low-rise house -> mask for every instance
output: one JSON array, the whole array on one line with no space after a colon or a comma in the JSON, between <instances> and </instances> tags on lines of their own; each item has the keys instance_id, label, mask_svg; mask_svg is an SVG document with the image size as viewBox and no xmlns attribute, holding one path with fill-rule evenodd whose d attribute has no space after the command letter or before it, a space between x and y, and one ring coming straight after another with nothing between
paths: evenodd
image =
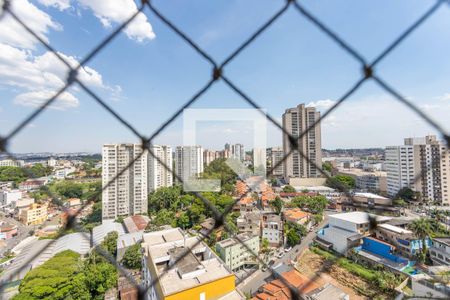
<instances>
[{"instance_id":1,"label":"low-rise house","mask_svg":"<svg viewBox=\"0 0 450 300\"><path fill-rule=\"evenodd\" d=\"M265 284L258 289L258 293L251 300L290 300L297 299L296 295L297 296L301 296L302 299L305 299L310 292L317 290L321 287L316 281L310 279L296 270L294 269L287 272L283 272L278 279L273 280ZM295 295L292 295L291 289L293 289L299 294Z\"/></svg>"},{"instance_id":2,"label":"low-rise house","mask_svg":"<svg viewBox=\"0 0 450 300\"><path fill-rule=\"evenodd\" d=\"M47 204L39 204L33 203L27 208L22 209L20 212L19 219L23 224L27 226L32 225L38 225L43 223L47 220L48 216L47 211Z\"/></svg>"},{"instance_id":3,"label":"low-rise house","mask_svg":"<svg viewBox=\"0 0 450 300\"><path fill-rule=\"evenodd\" d=\"M240 233L247 233L256 236L260 236L261 234L261 221L262 219L261 214L262 213L254 211L256 212L248 212L241 214L236 220L239 234Z\"/></svg>"},{"instance_id":4,"label":"low-rise house","mask_svg":"<svg viewBox=\"0 0 450 300\"><path fill-rule=\"evenodd\" d=\"M288 208L283 211L283 217L286 222L290 222L305 226L308 230L309 230L311 226L311 214L307 212L302 211L300 208Z\"/></svg>"},{"instance_id":5,"label":"low-rise house","mask_svg":"<svg viewBox=\"0 0 450 300\"><path fill-rule=\"evenodd\" d=\"M407 229L386 223L387 224L380 224L376 227L375 232L375 237L381 240L388 242L396 247L396 252L403 256L407 257L412 258L416 255L418 251L422 251L422 240L414 236L413 232ZM425 239L426 246L428 249L431 245L431 240Z\"/></svg>"},{"instance_id":6,"label":"low-rise house","mask_svg":"<svg viewBox=\"0 0 450 300\"><path fill-rule=\"evenodd\" d=\"M361 246L355 248L356 253L359 255L359 259L367 263L375 265L381 264L394 271L401 271L406 267L410 266L409 260L399 255L394 254L395 252L395 246L383 241L377 239L372 237L364 237L362 240L363 242Z\"/></svg>"},{"instance_id":7,"label":"low-rise house","mask_svg":"<svg viewBox=\"0 0 450 300\"><path fill-rule=\"evenodd\" d=\"M245 299L235 288L235 276L208 246L196 236L186 236L180 228L172 228L167 230L145 233L143 237L143 284L146 289L145 300L165 299L169 300L174 299Z\"/></svg>"},{"instance_id":8,"label":"low-rise house","mask_svg":"<svg viewBox=\"0 0 450 300\"><path fill-rule=\"evenodd\" d=\"M432 299L450 299L450 286L448 280L441 280L441 278L436 278L433 276L428 275L424 273L420 273L411 276L411 288L415 297L424 297Z\"/></svg>"},{"instance_id":9,"label":"low-rise house","mask_svg":"<svg viewBox=\"0 0 450 300\"><path fill-rule=\"evenodd\" d=\"M283 244L284 240L283 227L283 222L280 216L272 214L264 215L263 214L262 233L262 239L266 239L269 241L269 245L273 247L277 247Z\"/></svg>"},{"instance_id":10,"label":"low-rise house","mask_svg":"<svg viewBox=\"0 0 450 300\"><path fill-rule=\"evenodd\" d=\"M235 271L247 266L258 265L257 258L254 256L259 254L259 236L251 236L253 235L242 233L244 234L239 234L234 238L229 238L221 241L216 244L216 251L220 257L231 270ZM241 244L244 243L247 247Z\"/></svg>"},{"instance_id":11,"label":"low-rise house","mask_svg":"<svg viewBox=\"0 0 450 300\"><path fill-rule=\"evenodd\" d=\"M374 228L373 224L375 223L380 224L385 223L392 218L388 217L372 215L365 212L360 212L350 212L330 215L328 225L318 231L316 241L321 245L334 250L344 255L347 255L348 251L355 247L360 245L363 237L373 233Z\"/></svg>"},{"instance_id":12,"label":"low-rise house","mask_svg":"<svg viewBox=\"0 0 450 300\"><path fill-rule=\"evenodd\" d=\"M46 179L29 179L19 184L19 189L22 191L30 191L38 189L46 184L47 184L48 180Z\"/></svg>"},{"instance_id":13,"label":"low-rise house","mask_svg":"<svg viewBox=\"0 0 450 300\"><path fill-rule=\"evenodd\" d=\"M239 211L242 213L247 212L251 212L255 210L256 210L256 201L250 196L246 196L239 200L235 206L233 207L234 211Z\"/></svg>"},{"instance_id":14,"label":"low-rise house","mask_svg":"<svg viewBox=\"0 0 450 300\"><path fill-rule=\"evenodd\" d=\"M82 203L82 201L78 198L68 198L66 202L68 207L70 208L74 208L76 209L81 207Z\"/></svg>"},{"instance_id":15,"label":"low-rise house","mask_svg":"<svg viewBox=\"0 0 450 300\"><path fill-rule=\"evenodd\" d=\"M432 244L429 250L430 257L433 263L433 265L445 265L449 266L450 264L450 237L443 237L439 238L433 238L432 240Z\"/></svg>"},{"instance_id":16,"label":"low-rise house","mask_svg":"<svg viewBox=\"0 0 450 300\"><path fill-rule=\"evenodd\" d=\"M17 225L12 224L2 221L0 221L0 239L5 239L3 240L9 239L17 235L18 233L18 229Z\"/></svg>"}]
</instances>

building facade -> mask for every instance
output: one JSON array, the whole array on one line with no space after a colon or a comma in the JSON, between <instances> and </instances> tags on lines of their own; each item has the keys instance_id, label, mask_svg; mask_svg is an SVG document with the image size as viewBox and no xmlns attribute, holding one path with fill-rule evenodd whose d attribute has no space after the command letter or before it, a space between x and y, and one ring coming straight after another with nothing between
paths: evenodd
<instances>
[{"instance_id":1,"label":"building facade","mask_svg":"<svg viewBox=\"0 0 450 300\"><path fill-rule=\"evenodd\" d=\"M242 144L235 144L231 145L231 151L232 157L237 159L241 161L244 161L245 157L244 145Z\"/></svg>"},{"instance_id":2,"label":"building facade","mask_svg":"<svg viewBox=\"0 0 450 300\"><path fill-rule=\"evenodd\" d=\"M44 223L47 219L48 216L47 211L47 205L31 204L28 208L22 209L20 212L19 218L22 223L27 226L32 225L38 225Z\"/></svg>"},{"instance_id":3,"label":"building facade","mask_svg":"<svg viewBox=\"0 0 450 300\"><path fill-rule=\"evenodd\" d=\"M432 241L432 245L429 250L431 261L432 259L433 265L445 265L450 266L450 237L444 237L440 238L433 238Z\"/></svg>"},{"instance_id":4,"label":"building facade","mask_svg":"<svg viewBox=\"0 0 450 300\"><path fill-rule=\"evenodd\" d=\"M236 235L239 240L235 238L229 238L221 241L216 244L216 251L220 257L231 270L235 271L245 266L254 265L258 264L257 260L252 253L258 255L259 251L259 236L255 236L245 233ZM253 252L251 252L240 242L243 242Z\"/></svg>"},{"instance_id":5,"label":"building facade","mask_svg":"<svg viewBox=\"0 0 450 300\"><path fill-rule=\"evenodd\" d=\"M102 194L102 219L115 219L119 216L128 216L147 212L148 180L148 152L142 149L141 144L104 144L102 151L102 185L104 188Z\"/></svg>"},{"instance_id":6,"label":"building facade","mask_svg":"<svg viewBox=\"0 0 450 300\"><path fill-rule=\"evenodd\" d=\"M441 142L437 141L436 136L430 135L419 138L405 138L403 146L394 146L386 147L386 151L387 189L388 195L392 197L401 189L407 187L417 192L420 192L422 199L439 202L445 205L450 205L450 196L449 189L450 179L449 175L450 170L449 161L449 149Z\"/></svg>"},{"instance_id":7,"label":"building facade","mask_svg":"<svg viewBox=\"0 0 450 300\"><path fill-rule=\"evenodd\" d=\"M270 164L269 167L273 169L272 171L272 175L277 177L280 176L280 177L284 175L284 169L283 165L282 160L284 156L284 152L282 147L272 147L270 152L270 156L269 160Z\"/></svg>"},{"instance_id":8,"label":"building facade","mask_svg":"<svg viewBox=\"0 0 450 300\"><path fill-rule=\"evenodd\" d=\"M283 222L280 216L276 215L263 215L262 239L268 239L269 245L273 247L277 247L283 244L284 240L283 227Z\"/></svg>"},{"instance_id":9,"label":"building facade","mask_svg":"<svg viewBox=\"0 0 450 300\"><path fill-rule=\"evenodd\" d=\"M197 178L202 173L204 169L203 158L203 150L201 146L196 145L194 146L177 146L175 153L175 173L181 180L186 181L191 178ZM175 181L179 181L177 177Z\"/></svg>"},{"instance_id":10,"label":"building facade","mask_svg":"<svg viewBox=\"0 0 450 300\"><path fill-rule=\"evenodd\" d=\"M173 185L173 174L172 170L173 166L172 155L172 149L170 146L160 145L152 145L151 149L154 155L148 155L148 191L152 192L156 190L161 187L169 187Z\"/></svg>"},{"instance_id":11,"label":"building facade","mask_svg":"<svg viewBox=\"0 0 450 300\"><path fill-rule=\"evenodd\" d=\"M322 165L321 144L321 128L319 123L312 127L315 122L320 118L320 113L313 107L307 107L303 104L301 104L296 107L287 109L283 115L283 128L294 137L297 138L303 134L302 138L298 140L298 150L301 152L319 167ZM284 162L284 177L287 179L293 177L320 177L321 175L318 169L314 165L309 163L305 158L300 155L298 151L293 151ZM283 137L283 145L284 155L288 155L292 150L288 135L284 134ZM303 133L310 128L307 134Z\"/></svg>"}]
</instances>

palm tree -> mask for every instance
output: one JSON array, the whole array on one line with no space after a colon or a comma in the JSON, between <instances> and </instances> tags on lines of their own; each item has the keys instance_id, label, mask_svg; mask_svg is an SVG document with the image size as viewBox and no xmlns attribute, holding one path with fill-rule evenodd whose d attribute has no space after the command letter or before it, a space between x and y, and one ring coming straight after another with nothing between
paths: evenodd
<instances>
[{"instance_id":1,"label":"palm tree","mask_svg":"<svg viewBox=\"0 0 450 300\"><path fill-rule=\"evenodd\" d=\"M430 234L432 231L432 229L429 222L426 218L421 218L414 220L410 225L409 223L409 228L417 237L418 238L422 240L422 252L424 256L425 257L427 249L426 248L426 239Z\"/></svg>"}]
</instances>

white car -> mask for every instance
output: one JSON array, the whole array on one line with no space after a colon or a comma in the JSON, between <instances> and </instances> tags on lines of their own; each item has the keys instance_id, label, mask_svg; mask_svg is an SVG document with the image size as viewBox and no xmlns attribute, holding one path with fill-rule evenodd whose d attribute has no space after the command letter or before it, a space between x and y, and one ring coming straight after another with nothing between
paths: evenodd
<instances>
[{"instance_id":1,"label":"white car","mask_svg":"<svg viewBox=\"0 0 450 300\"><path fill-rule=\"evenodd\" d=\"M284 256L284 252L280 252L277 256L278 258L282 258Z\"/></svg>"},{"instance_id":2,"label":"white car","mask_svg":"<svg viewBox=\"0 0 450 300\"><path fill-rule=\"evenodd\" d=\"M292 247L289 247L284 249L285 252L290 252L288 251L292 250Z\"/></svg>"}]
</instances>

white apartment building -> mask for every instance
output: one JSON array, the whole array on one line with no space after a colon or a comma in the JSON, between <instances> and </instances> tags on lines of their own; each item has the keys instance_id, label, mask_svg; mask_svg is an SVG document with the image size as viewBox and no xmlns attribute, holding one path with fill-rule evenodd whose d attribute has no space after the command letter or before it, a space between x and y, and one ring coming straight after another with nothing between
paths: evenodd
<instances>
[{"instance_id":1,"label":"white apartment building","mask_svg":"<svg viewBox=\"0 0 450 300\"><path fill-rule=\"evenodd\" d=\"M119 216L128 216L147 212L147 200L148 190L147 186L148 176L147 172L148 168L148 152L143 150L140 144L104 144L102 150L102 181L103 187L109 184L102 192L102 219L115 219Z\"/></svg>"},{"instance_id":2,"label":"white apartment building","mask_svg":"<svg viewBox=\"0 0 450 300\"><path fill-rule=\"evenodd\" d=\"M448 148L443 144L441 144L441 159L440 163L441 179L442 204L446 205L450 205L450 149Z\"/></svg>"},{"instance_id":3,"label":"white apartment building","mask_svg":"<svg viewBox=\"0 0 450 300\"><path fill-rule=\"evenodd\" d=\"M5 206L7 206L15 203L22 198L22 191L18 190L0 190L0 205Z\"/></svg>"},{"instance_id":4,"label":"white apartment building","mask_svg":"<svg viewBox=\"0 0 450 300\"><path fill-rule=\"evenodd\" d=\"M231 270L235 271L244 267L245 266L256 265L258 264L257 260L255 256L259 254L259 237L246 233L238 234L236 238L229 238L221 241L216 244L216 251L220 257ZM243 242L246 246L242 245Z\"/></svg>"},{"instance_id":5,"label":"white apartment building","mask_svg":"<svg viewBox=\"0 0 450 300\"><path fill-rule=\"evenodd\" d=\"M24 161L22 160L4 159L5 160L0 160L0 167L23 167L24 165Z\"/></svg>"},{"instance_id":6,"label":"white apartment building","mask_svg":"<svg viewBox=\"0 0 450 300\"><path fill-rule=\"evenodd\" d=\"M231 151L232 157L237 159L241 161L244 161L245 157L244 145L242 144L235 144L231 145Z\"/></svg>"},{"instance_id":7,"label":"white apartment building","mask_svg":"<svg viewBox=\"0 0 450 300\"><path fill-rule=\"evenodd\" d=\"M173 166L172 161L172 149L170 146L160 145L152 145L151 149L154 155L148 154L148 191L151 192L156 190L161 187L169 187L173 185L173 174L172 170Z\"/></svg>"},{"instance_id":8,"label":"white apartment building","mask_svg":"<svg viewBox=\"0 0 450 300\"><path fill-rule=\"evenodd\" d=\"M307 107L303 104L299 104L297 107L287 109L283 115L283 127L288 133L297 138L312 126L320 117L320 113L313 107ZM300 155L298 151L293 151L284 162L284 176L286 179L294 177L320 177L321 175L315 165L309 163L305 158ZM298 142L298 150L301 152L319 167L322 165L321 142L321 128L320 123L306 133ZM284 154L287 155L291 150L291 145L288 135L283 134L283 146Z\"/></svg>"},{"instance_id":9,"label":"white apartment building","mask_svg":"<svg viewBox=\"0 0 450 300\"><path fill-rule=\"evenodd\" d=\"M284 239L283 236L283 223L279 215L267 215L262 218L264 219L262 229L262 239L265 239L264 238L268 240L270 246L274 246L277 247L283 244Z\"/></svg>"},{"instance_id":10,"label":"white apartment building","mask_svg":"<svg viewBox=\"0 0 450 300\"><path fill-rule=\"evenodd\" d=\"M449 150L443 143L436 140L436 136L431 135L426 137L416 138L406 138L403 146L394 146L386 147L385 157L386 155L387 187L388 195L393 196L402 188L408 187L415 191L420 192L423 199L440 202L445 205L450 204L449 186L450 178L448 175L450 171L449 160Z\"/></svg>"},{"instance_id":11,"label":"white apartment building","mask_svg":"<svg viewBox=\"0 0 450 300\"><path fill-rule=\"evenodd\" d=\"M203 172L204 168L203 161L203 150L201 146L197 145L193 146L177 146L175 153L175 172L177 176L181 178L181 180L186 181L190 178L199 177L199 174Z\"/></svg>"}]
</instances>

